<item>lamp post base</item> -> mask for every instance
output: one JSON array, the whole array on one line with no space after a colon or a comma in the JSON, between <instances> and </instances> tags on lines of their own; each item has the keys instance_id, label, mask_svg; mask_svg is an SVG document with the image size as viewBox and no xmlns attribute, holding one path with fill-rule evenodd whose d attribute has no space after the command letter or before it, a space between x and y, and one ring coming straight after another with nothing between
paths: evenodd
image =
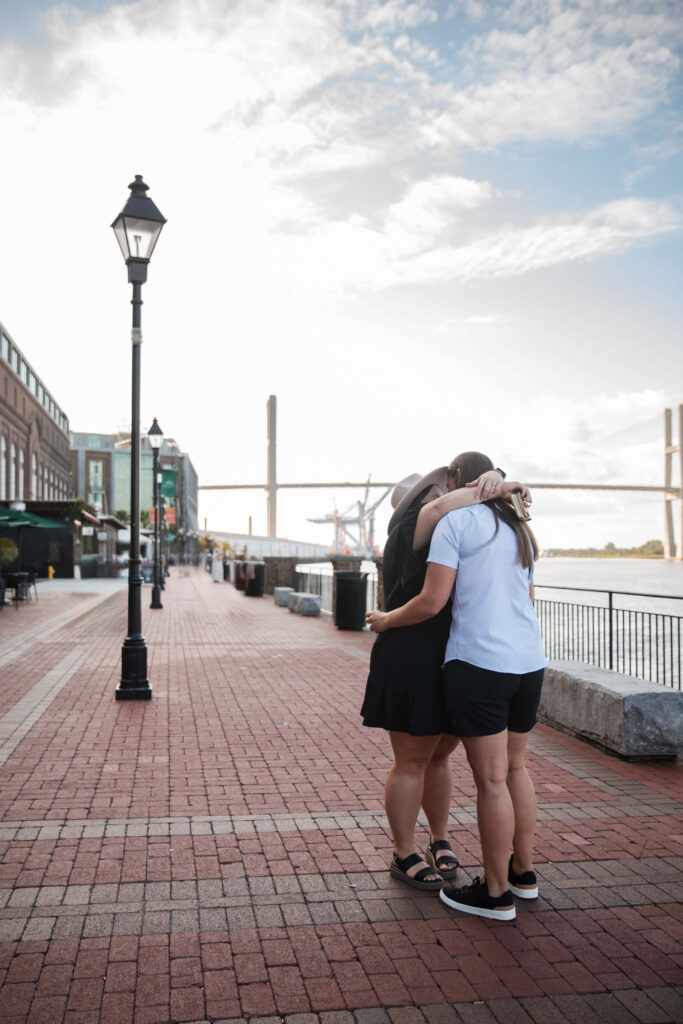
<instances>
[{"instance_id":1,"label":"lamp post base","mask_svg":"<svg viewBox=\"0 0 683 1024\"><path fill-rule=\"evenodd\" d=\"M152 598L150 606L151 609L163 609L160 593L160 587L155 583L152 590Z\"/></svg>"},{"instance_id":2,"label":"lamp post base","mask_svg":"<svg viewBox=\"0 0 683 1024\"><path fill-rule=\"evenodd\" d=\"M151 698L152 690L147 677L147 649L144 639L140 636L127 637L122 646L122 666L121 679L115 695L117 700L145 700Z\"/></svg>"},{"instance_id":3,"label":"lamp post base","mask_svg":"<svg viewBox=\"0 0 683 1024\"><path fill-rule=\"evenodd\" d=\"M146 679L144 684L137 686L125 686L121 682L115 692L115 700L150 700L152 695L152 688Z\"/></svg>"}]
</instances>

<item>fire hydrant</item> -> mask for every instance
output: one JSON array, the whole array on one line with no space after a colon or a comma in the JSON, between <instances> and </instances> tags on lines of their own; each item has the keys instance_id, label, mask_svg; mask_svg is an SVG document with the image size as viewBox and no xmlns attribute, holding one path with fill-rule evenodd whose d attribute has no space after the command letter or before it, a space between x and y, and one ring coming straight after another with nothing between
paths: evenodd
<instances>
[{"instance_id":1,"label":"fire hydrant","mask_svg":"<svg viewBox=\"0 0 683 1024\"><path fill-rule=\"evenodd\" d=\"M48 565L47 575L49 580L53 579L55 575L55 569L52 565Z\"/></svg>"}]
</instances>

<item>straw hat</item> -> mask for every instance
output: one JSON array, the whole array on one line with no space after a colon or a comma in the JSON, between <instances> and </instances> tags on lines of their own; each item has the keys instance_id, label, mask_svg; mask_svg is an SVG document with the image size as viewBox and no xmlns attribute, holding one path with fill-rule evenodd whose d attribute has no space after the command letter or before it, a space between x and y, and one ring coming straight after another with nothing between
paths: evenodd
<instances>
[{"instance_id":1,"label":"straw hat","mask_svg":"<svg viewBox=\"0 0 683 1024\"><path fill-rule=\"evenodd\" d=\"M420 492L436 484L444 494L447 489L447 466L442 466L423 476L415 473L408 476L399 482L394 489L391 496L391 503L395 510L388 525L388 533L397 524L406 510L420 493Z\"/></svg>"}]
</instances>

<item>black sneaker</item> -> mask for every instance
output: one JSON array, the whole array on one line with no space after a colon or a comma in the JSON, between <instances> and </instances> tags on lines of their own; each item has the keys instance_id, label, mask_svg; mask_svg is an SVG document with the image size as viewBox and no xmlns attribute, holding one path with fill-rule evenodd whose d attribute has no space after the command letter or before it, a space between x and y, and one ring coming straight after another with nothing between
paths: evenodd
<instances>
[{"instance_id":1,"label":"black sneaker","mask_svg":"<svg viewBox=\"0 0 683 1024\"><path fill-rule=\"evenodd\" d=\"M523 899L533 899L538 898L539 893L536 874L532 871L528 871L520 874L516 874L513 869L513 856L511 855L509 864L508 879L511 891L516 896Z\"/></svg>"},{"instance_id":2,"label":"black sneaker","mask_svg":"<svg viewBox=\"0 0 683 1024\"><path fill-rule=\"evenodd\" d=\"M475 877L472 884L464 887L458 887L447 885L442 888L439 895L443 902L454 909L470 914L496 920L512 920L517 916L512 894L510 890L497 897L493 897L489 894L486 882L482 882L479 877Z\"/></svg>"}]
</instances>

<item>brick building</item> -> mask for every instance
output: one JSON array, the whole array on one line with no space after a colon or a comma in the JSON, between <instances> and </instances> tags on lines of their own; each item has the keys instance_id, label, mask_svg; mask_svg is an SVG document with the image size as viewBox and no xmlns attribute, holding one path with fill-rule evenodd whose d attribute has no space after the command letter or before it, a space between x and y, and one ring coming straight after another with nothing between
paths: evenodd
<instances>
[{"instance_id":1,"label":"brick building","mask_svg":"<svg viewBox=\"0 0 683 1024\"><path fill-rule=\"evenodd\" d=\"M0 500L35 500L52 501L63 500L73 495L69 452L69 424L66 416L4 326L0 323Z\"/></svg>"}]
</instances>

